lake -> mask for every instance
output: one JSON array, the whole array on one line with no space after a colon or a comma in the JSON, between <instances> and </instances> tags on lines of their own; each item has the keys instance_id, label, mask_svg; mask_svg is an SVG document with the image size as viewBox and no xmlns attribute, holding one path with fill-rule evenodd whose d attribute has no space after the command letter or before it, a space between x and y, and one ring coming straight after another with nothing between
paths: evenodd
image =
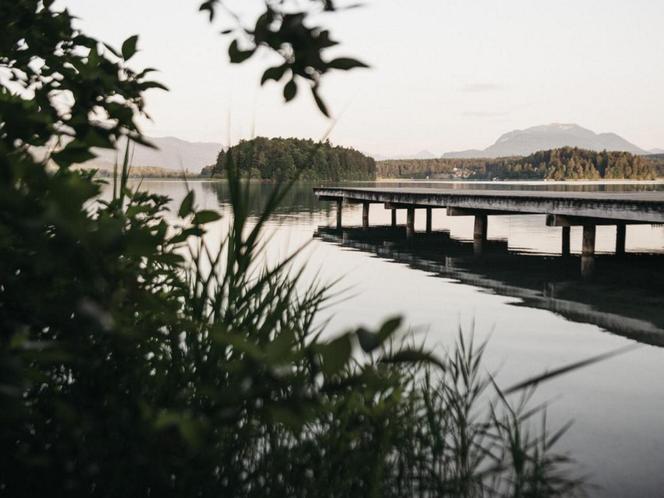
<instances>
[{"instance_id":1,"label":"lake","mask_svg":"<svg viewBox=\"0 0 664 498\"><path fill-rule=\"evenodd\" d=\"M306 278L331 282L341 277L338 289L344 292L319 317L330 321L326 332L331 336L348 327L362 325L375 326L388 316L403 315L412 334L433 349L453 346L460 332L489 342L485 356L487 371L493 372L503 388L544 371L634 344L637 348L539 385L532 403L548 402L549 426L556 429L572 419L574 425L558 444L578 461L580 472L598 487L589 490L598 497L661 496L664 485L664 257L664 226L627 226L627 256L614 258L615 227L598 226L596 275L591 281L583 281L579 275L580 228L572 228L571 258L561 257L561 228L546 227L544 215L489 216L489 251L481 258L472 257L473 218L446 216L444 210L434 210L432 234L418 234L413 241L406 241L403 228L390 229L390 212L375 204L370 209L370 229L361 230L361 205L344 207L344 232L328 228L335 225L335 208L329 203L316 201L310 185L299 185L291 192L270 225L272 235L264 255L268 264L301 247L295 265L306 264ZM552 184L548 181L513 184L472 184L473 188L568 189L595 190L641 190L664 189L663 184ZM224 182L193 181L188 184L196 193L199 207L217 208L228 216L227 193ZM176 206L187 192L183 181L145 181L142 188L172 197ZM258 183L251 186L256 202L256 213L272 186ZM223 237L223 221L211 228L211 241ZM423 212L417 212L416 229L423 233L425 221ZM442 183L416 183L420 186L450 186ZM399 212L398 223L405 224L405 212Z\"/></svg>"}]
</instances>

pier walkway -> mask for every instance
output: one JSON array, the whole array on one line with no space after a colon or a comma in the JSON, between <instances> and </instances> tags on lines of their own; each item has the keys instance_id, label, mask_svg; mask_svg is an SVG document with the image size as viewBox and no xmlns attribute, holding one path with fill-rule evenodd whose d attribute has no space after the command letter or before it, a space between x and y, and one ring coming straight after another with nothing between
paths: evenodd
<instances>
[{"instance_id":1,"label":"pier walkway","mask_svg":"<svg viewBox=\"0 0 664 498\"><path fill-rule=\"evenodd\" d=\"M562 227L562 254L568 256L570 252L570 226L583 226L581 270L584 275L591 275L594 264L596 225L613 225L617 226L616 254L623 254L625 250L626 226L632 224L664 224L664 192L658 191L634 192L594 192L449 189L425 188L372 188L322 187L313 189L315 194L320 200L337 202L337 228L342 228L343 204L363 204L362 224L369 227L369 212L371 204L383 204L386 209L392 210L392 225L396 226L396 210L404 208L407 212L406 233L408 238L415 234L415 214L417 209L424 209L426 213L426 231L431 232L432 209L445 208L448 216L474 216L474 247L476 255L481 255L486 244L488 216L532 214L546 215L546 225Z\"/></svg>"}]
</instances>

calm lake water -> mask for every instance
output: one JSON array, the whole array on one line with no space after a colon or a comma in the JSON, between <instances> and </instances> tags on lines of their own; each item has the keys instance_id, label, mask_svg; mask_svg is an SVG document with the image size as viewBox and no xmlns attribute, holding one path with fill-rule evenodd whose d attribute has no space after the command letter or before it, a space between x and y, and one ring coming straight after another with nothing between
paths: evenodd
<instances>
[{"instance_id":1,"label":"calm lake water","mask_svg":"<svg viewBox=\"0 0 664 498\"><path fill-rule=\"evenodd\" d=\"M402 314L413 333L435 349L453 346L460 328L478 340L488 339L486 370L497 373L498 383L504 387L544 371L637 343L638 348L540 385L532 403L549 402L549 425L554 429L572 419L574 425L558 445L578 460L580 471L599 487L590 490L592 495L613 497L664 496L664 235L664 227L647 225L627 227L627 257L618 260L611 255L615 242L615 227L598 227L596 277L585 283L579 277L580 229L572 228L572 258L561 258L561 228L546 227L544 216L489 216L490 251L480 259L472 257L473 220L469 217L447 217L443 210L433 210L433 234L421 234L407 244L404 229L390 229L390 212L377 205L371 206L370 229L349 228L341 234L326 227L335 225L335 209L331 204L315 200L309 184L296 187L269 227L274 232L265 254L266 261L273 261L306 244L296 261L307 266L306 278L330 282L341 277L340 289L346 289L346 299L338 299L320 318L331 318L327 331L331 336L347 327L361 325L375 326L388 316ZM218 208L228 215L226 188L222 182L190 182L201 207ZM484 188L500 188L605 190L664 189L664 185L572 185L534 183L517 185L484 184ZM176 206L187 192L184 183L173 181L143 181L143 188L172 197ZM344 227L361 226L361 206L344 207ZM263 184L251 185L256 197L256 210L271 188ZM417 211L416 229L424 232L424 212ZM221 223L209 235L220 238L224 227ZM405 223L405 212L399 212L398 223ZM450 185L417 183L419 187Z\"/></svg>"}]
</instances>

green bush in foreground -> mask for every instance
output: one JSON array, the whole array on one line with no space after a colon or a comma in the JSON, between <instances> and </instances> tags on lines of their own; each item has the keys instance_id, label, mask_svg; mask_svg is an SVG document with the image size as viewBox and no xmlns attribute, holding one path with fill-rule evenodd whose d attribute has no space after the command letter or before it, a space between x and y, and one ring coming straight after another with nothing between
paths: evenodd
<instances>
[{"instance_id":1,"label":"green bush in foreground","mask_svg":"<svg viewBox=\"0 0 664 498\"><path fill-rule=\"evenodd\" d=\"M356 329L323 341L314 317L326 300L327 288L314 285L302 293L301 276L289 258L269 268L257 263L265 242L265 226L291 185L277 184L263 210L253 217L248 187L232 159L225 165L232 215L222 220L216 211L197 209L193 193L188 194L177 210L177 221L167 222L168 198L127 188L127 159L114 177L111 200L101 200L99 182L68 167L89 157L92 146L113 146L121 135L143 140L132 120L142 110L142 90L156 86L126 66L136 49L136 38L127 39L119 52L71 29L71 15L53 10L51 2L19 0L0 4L7 29L0 38L0 64L16 78L12 85L0 85L0 426L0 491L6 496L404 496L561 496L578 488L565 474L566 459L550 451L559 434L528 431L531 412L511 407L499 390L490 395L491 380L480 376L481 349L462 343L441 361L418 349L391 346L401 322L389 319L377 330ZM52 156L59 167L53 172L32 157L30 146L43 147L59 141L67 144ZM206 244L205 231L222 226L226 235L217 248ZM54 100L64 88L74 99L67 113ZM106 124L97 120L105 112Z\"/></svg>"}]
</instances>

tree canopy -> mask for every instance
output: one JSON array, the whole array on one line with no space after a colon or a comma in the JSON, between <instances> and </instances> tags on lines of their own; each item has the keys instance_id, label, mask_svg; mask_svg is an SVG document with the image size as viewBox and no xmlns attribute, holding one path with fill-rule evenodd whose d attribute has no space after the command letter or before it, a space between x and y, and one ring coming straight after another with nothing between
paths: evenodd
<instances>
[{"instance_id":1,"label":"tree canopy","mask_svg":"<svg viewBox=\"0 0 664 498\"><path fill-rule=\"evenodd\" d=\"M250 140L242 141L228 150L220 152L212 174L222 176L230 164L253 179L274 180L288 180L293 179L323 181L361 180L374 180L376 176L376 168L374 159L365 155L354 149L331 145L329 142L316 142L308 139L286 138L271 138L260 137Z\"/></svg>"},{"instance_id":2,"label":"tree canopy","mask_svg":"<svg viewBox=\"0 0 664 498\"><path fill-rule=\"evenodd\" d=\"M561 148L537 152L525 157L512 157L492 159L450 159L398 160L382 161L378 163L377 171L378 177L391 178L439 178L494 179L570 180L585 179L653 179L657 177L656 163L644 157L625 152L592 151L571 147Z\"/></svg>"}]
</instances>

